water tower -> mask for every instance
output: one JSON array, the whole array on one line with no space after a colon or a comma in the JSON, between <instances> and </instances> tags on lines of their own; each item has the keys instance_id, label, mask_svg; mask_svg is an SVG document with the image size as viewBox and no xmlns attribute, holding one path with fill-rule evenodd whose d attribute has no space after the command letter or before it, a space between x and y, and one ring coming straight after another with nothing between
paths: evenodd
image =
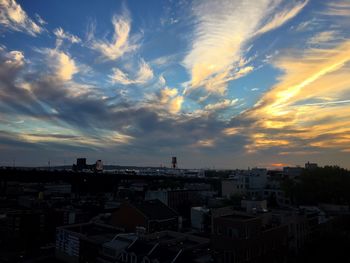
<instances>
[{"instance_id":1,"label":"water tower","mask_svg":"<svg viewBox=\"0 0 350 263\"><path fill-rule=\"evenodd\" d=\"M177 168L177 158L176 157L172 157L172 168L175 169Z\"/></svg>"}]
</instances>

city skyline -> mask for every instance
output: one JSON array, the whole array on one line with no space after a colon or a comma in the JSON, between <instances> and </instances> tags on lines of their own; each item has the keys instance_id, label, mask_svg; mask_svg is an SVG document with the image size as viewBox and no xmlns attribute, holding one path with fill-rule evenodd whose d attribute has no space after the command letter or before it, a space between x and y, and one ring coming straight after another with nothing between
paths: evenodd
<instances>
[{"instance_id":1,"label":"city skyline","mask_svg":"<svg viewBox=\"0 0 350 263\"><path fill-rule=\"evenodd\" d=\"M44 166L50 159L51 165L70 164L78 157L86 157L90 160L101 159L108 164L148 166L169 165L171 156L177 156L180 168L199 168L210 167L223 168L276 167L302 165L308 161L324 165L339 165L349 169L350 135L350 1L294 1L272 0L246 1L90 1L26 1L0 0L0 165L23 165Z\"/></svg>"}]
</instances>

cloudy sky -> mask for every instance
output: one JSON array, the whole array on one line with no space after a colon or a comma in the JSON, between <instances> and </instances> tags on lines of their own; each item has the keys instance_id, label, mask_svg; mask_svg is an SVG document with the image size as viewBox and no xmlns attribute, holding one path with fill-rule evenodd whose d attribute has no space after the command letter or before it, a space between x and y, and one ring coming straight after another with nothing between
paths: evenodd
<instances>
[{"instance_id":1,"label":"cloudy sky","mask_svg":"<svg viewBox=\"0 0 350 263\"><path fill-rule=\"evenodd\" d=\"M17 165L46 165L50 159L52 165L72 164L76 157L87 157L90 163L101 158L106 164L135 165L170 165L170 158L174 155L178 157L180 167L246 168L255 166L276 167L287 165L302 165L307 161L350 167L350 1L292 0L236 0L180 1L174 0L126 1L0 0L0 165L12 165L15 159Z\"/></svg>"}]
</instances>

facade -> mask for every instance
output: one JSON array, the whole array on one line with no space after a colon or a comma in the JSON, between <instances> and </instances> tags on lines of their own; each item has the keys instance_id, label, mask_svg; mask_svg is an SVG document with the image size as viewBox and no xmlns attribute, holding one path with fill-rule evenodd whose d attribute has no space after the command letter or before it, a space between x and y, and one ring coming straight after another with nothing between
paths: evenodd
<instances>
[{"instance_id":1,"label":"facade","mask_svg":"<svg viewBox=\"0 0 350 263\"><path fill-rule=\"evenodd\" d=\"M273 202L275 202L277 206L282 207L287 207L291 205L291 201L289 197L286 196L284 191L279 188L266 188L263 190L263 194L262 197L267 200L273 200Z\"/></svg>"},{"instance_id":2,"label":"facade","mask_svg":"<svg viewBox=\"0 0 350 263\"><path fill-rule=\"evenodd\" d=\"M309 170L318 168L318 164L316 163L312 163L308 162L306 163L305 164L305 169L309 169Z\"/></svg>"},{"instance_id":3,"label":"facade","mask_svg":"<svg viewBox=\"0 0 350 263\"><path fill-rule=\"evenodd\" d=\"M196 262L209 263L211 259L209 247L210 242L209 239L182 233L170 231L163 231L147 235L141 236L121 253L117 261L117 262L134 263L166 263L189 262L187 263Z\"/></svg>"},{"instance_id":4,"label":"facade","mask_svg":"<svg viewBox=\"0 0 350 263\"><path fill-rule=\"evenodd\" d=\"M263 212L267 211L267 204L266 200L241 200L241 208L242 208L248 213L252 213Z\"/></svg>"},{"instance_id":5,"label":"facade","mask_svg":"<svg viewBox=\"0 0 350 263\"><path fill-rule=\"evenodd\" d=\"M97 262L100 263L113 263L117 262L120 257L121 253L135 242L138 238L137 234L132 233L130 234L120 234L116 235L113 239L107 242L102 245L102 248L99 253L99 257L97 258Z\"/></svg>"},{"instance_id":6,"label":"facade","mask_svg":"<svg viewBox=\"0 0 350 263\"><path fill-rule=\"evenodd\" d=\"M286 178L291 179L295 179L301 175L304 169L300 167L283 167L283 177Z\"/></svg>"},{"instance_id":7,"label":"facade","mask_svg":"<svg viewBox=\"0 0 350 263\"><path fill-rule=\"evenodd\" d=\"M210 210L208 208L202 207L192 207L191 210L191 227L196 230L201 232L205 231L209 223L209 214Z\"/></svg>"},{"instance_id":8,"label":"facade","mask_svg":"<svg viewBox=\"0 0 350 263\"><path fill-rule=\"evenodd\" d=\"M212 191L204 191L198 190L178 189L173 190L165 190L147 191L145 195L145 200L150 200L157 199L166 205L178 212L181 216L190 219L190 213L191 207L205 204L205 199L207 199L213 195Z\"/></svg>"},{"instance_id":9,"label":"facade","mask_svg":"<svg viewBox=\"0 0 350 263\"><path fill-rule=\"evenodd\" d=\"M308 218L306 214L301 212L297 210L273 210L267 215L270 221L271 220L277 224L282 225L286 225L288 228L288 247L289 251L293 253L297 253L305 244L310 238L311 230Z\"/></svg>"},{"instance_id":10,"label":"facade","mask_svg":"<svg viewBox=\"0 0 350 263\"><path fill-rule=\"evenodd\" d=\"M86 223L84 224L77 224L75 225L58 227L56 231L56 237L55 250L56 258L61 261L69 263L88 262L96 262L103 244L107 242L112 240L118 234L122 233L123 229L112 227L112 226L94 223Z\"/></svg>"},{"instance_id":11,"label":"facade","mask_svg":"<svg viewBox=\"0 0 350 263\"><path fill-rule=\"evenodd\" d=\"M153 200L143 201L133 203L127 202L123 203L118 210L112 213L110 223L113 225L125 228L127 232L135 232L138 228L142 228L148 233L164 230L177 230L179 226L179 221L178 214L172 209L167 206L157 199Z\"/></svg>"},{"instance_id":12,"label":"facade","mask_svg":"<svg viewBox=\"0 0 350 263\"><path fill-rule=\"evenodd\" d=\"M267 170L263 168L254 168L250 170L237 170L227 179L222 181L222 196L228 198L234 195L250 195L254 197L261 195L262 189L266 188L268 176L267 174Z\"/></svg>"},{"instance_id":13,"label":"facade","mask_svg":"<svg viewBox=\"0 0 350 263\"><path fill-rule=\"evenodd\" d=\"M215 262L224 263L255 262L282 262L287 253L287 237L288 227L282 225L276 226L264 223L262 218L244 213L235 212L230 214L216 217L213 217L213 222L212 237L211 239Z\"/></svg>"}]
</instances>

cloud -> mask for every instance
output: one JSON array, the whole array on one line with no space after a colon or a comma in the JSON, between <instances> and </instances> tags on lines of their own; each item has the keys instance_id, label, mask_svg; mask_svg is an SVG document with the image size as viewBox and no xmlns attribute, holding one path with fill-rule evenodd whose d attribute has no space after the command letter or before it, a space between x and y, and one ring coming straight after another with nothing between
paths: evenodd
<instances>
[{"instance_id":1,"label":"cloud","mask_svg":"<svg viewBox=\"0 0 350 263\"><path fill-rule=\"evenodd\" d=\"M123 85L138 84L144 84L151 80L154 76L153 71L149 65L142 59L139 63L139 67L138 71L134 77L133 79L130 79L127 73L124 72L117 68L113 68L113 73L110 77L113 83L118 83Z\"/></svg>"},{"instance_id":2,"label":"cloud","mask_svg":"<svg viewBox=\"0 0 350 263\"><path fill-rule=\"evenodd\" d=\"M295 31L300 32L310 31L313 30L319 25L320 21L318 19L314 18L313 19L307 20L303 22L302 22L295 27Z\"/></svg>"},{"instance_id":3,"label":"cloud","mask_svg":"<svg viewBox=\"0 0 350 263\"><path fill-rule=\"evenodd\" d=\"M112 97L98 86L86 87L87 85L73 78L68 81L63 80L58 74L58 68L53 67L53 72L48 73L42 70L42 64L26 63L25 54L19 51L8 51L3 47L0 53L0 149L6 149L6 155L0 150L0 156L4 161L9 155L36 165L43 160L47 161L48 156L61 160L66 159L72 161L78 153L91 158L113 160L110 156L120 155L124 159L117 159L121 163L133 162L144 166L144 156L148 156L150 164L162 162L167 156L177 152L183 165L193 166L193 163L186 163L187 156L193 156L194 146L198 141L204 141L215 137L223 128L225 123L209 115L199 117L182 113L183 98L175 88L164 87L164 92L159 91L159 97L150 103L137 101L117 95ZM58 50L47 50L40 52L45 58L50 54L54 56L53 65L60 64L56 61L62 52L71 60L69 53ZM215 143L210 150L215 149L216 145L220 145L220 139L215 139ZM168 99L161 103L161 94ZM142 161L138 160L143 155Z\"/></svg>"},{"instance_id":4,"label":"cloud","mask_svg":"<svg viewBox=\"0 0 350 263\"><path fill-rule=\"evenodd\" d=\"M114 16L112 20L114 31L111 41L105 40L94 40L91 34L89 35L92 40L91 48L99 52L105 60L116 60L122 56L126 53L133 51L139 47L136 45L134 39L130 41L130 36L131 22L129 16L126 14L118 17Z\"/></svg>"},{"instance_id":5,"label":"cloud","mask_svg":"<svg viewBox=\"0 0 350 263\"><path fill-rule=\"evenodd\" d=\"M320 32L315 35L311 38L309 39L307 43L311 45L319 45L325 43L334 41L338 39L338 32L333 30L334 31L326 31Z\"/></svg>"},{"instance_id":6,"label":"cloud","mask_svg":"<svg viewBox=\"0 0 350 263\"><path fill-rule=\"evenodd\" d=\"M60 46L62 42L62 40L67 40L72 43L80 43L81 41L82 40L78 37L68 32L65 32L61 27L54 29L54 34L57 38L58 43L56 43L56 46Z\"/></svg>"},{"instance_id":7,"label":"cloud","mask_svg":"<svg viewBox=\"0 0 350 263\"><path fill-rule=\"evenodd\" d=\"M35 14L35 17L38 23L43 26L47 24L48 24L39 14Z\"/></svg>"},{"instance_id":8,"label":"cloud","mask_svg":"<svg viewBox=\"0 0 350 263\"><path fill-rule=\"evenodd\" d=\"M174 54L170 55L162 56L152 60L151 63L153 65L157 65L155 66L161 67L168 66L172 64L177 63L179 55L180 54Z\"/></svg>"},{"instance_id":9,"label":"cloud","mask_svg":"<svg viewBox=\"0 0 350 263\"><path fill-rule=\"evenodd\" d=\"M6 59L5 63L13 66L18 67L22 66L24 63L24 56L23 52L14 50L9 52L8 52L6 56L7 57L7 61Z\"/></svg>"},{"instance_id":10,"label":"cloud","mask_svg":"<svg viewBox=\"0 0 350 263\"><path fill-rule=\"evenodd\" d=\"M279 79L278 83L259 100L255 107L245 112L241 117L250 123L247 127L247 134L250 134L251 144L246 146L248 151L253 151L275 147L280 147L281 151L288 152L293 150L302 151L305 146L318 149L325 148L342 150L350 145L350 138L346 134L350 132L350 109L349 105L350 93L350 81L348 77L350 70L350 41L346 40L336 46L326 49L310 49L303 51L294 51L290 56L283 56L275 61L275 66L284 73Z\"/></svg>"},{"instance_id":11,"label":"cloud","mask_svg":"<svg viewBox=\"0 0 350 263\"><path fill-rule=\"evenodd\" d=\"M49 57L54 61L53 66L55 69L56 73L55 73L58 78L64 81L68 81L72 79L73 75L80 71L76 64L73 58L72 58L66 53L62 51L60 51L56 49L49 49L48 52Z\"/></svg>"},{"instance_id":12,"label":"cloud","mask_svg":"<svg viewBox=\"0 0 350 263\"><path fill-rule=\"evenodd\" d=\"M169 112L173 114L177 114L181 109L184 99L183 96L176 96L176 97L170 100L169 105Z\"/></svg>"},{"instance_id":13,"label":"cloud","mask_svg":"<svg viewBox=\"0 0 350 263\"><path fill-rule=\"evenodd\" d=\"M90 136L85 135L77 133L71 136L72 131L68 131L68 134L63 133L59 134L56 133L52 134L47 134L47 132L39 133L32 133L30 134L26 133L22 133L17 135L20 140L32 143L52 143L69 144L77 146L99 147L103 148L104 145L109 144L128 144L133 138L130 136L126 135L116 132L108 132L107 134L102 131L101 135L100 137Z\"/></svg>"},{"instance_id":14,"label":"cloud","mask_svg":"<svg viewBox=\"0 0 350 263\"><path fill-rule=\"evenodd\" d=\"M277 13L263 26L256 32L257 35L262 34L277 28L296 16L307 4L309 0L305 0L307 1L300 2L296 4L292 7L287 7L283 10Z\"/></svg>"},{"instance_id":15,"label":"cloud","mask_svg":"<svg viewBox=\"0 0 350 263\"><path fill-rule=\"evenodd\" d=\"M210 111L216 111L225 109L234 105L238 102L238 99L228 100L230 99L226 99L217 103L211 104L206 105L204 108L205 110Z\"/></svg>"},{"instance_id":16,"label":"cloud","mask_svg":"<svg viewBox=\"0 0 350 263\"><path fill-rule=\"evenodd\" d=\"M207 139L203 140L200 140L194 144L194 147L213 147L215 144L215 140L213 139Z\"/></svg>"},{"instance_id":17,"label":"cloud","mask_svg":"<svg viewBox=\"0 0 350 263\"><path fill-rule=\"evenodd\" d=\"M32 20L15 0L0 0L0 24L10 29L11 30L24 32L34 36L41 33L44 29L39 25Z\"/></svg>"},{"instance_id":18,"label":"cloud","mask_svg":"<svg viewBox=\"0 0 350 263\"><path fill-rule=\"evenodd\" d=\"M335 1L337 2L333 2L327 3L327 8L328 9L321 13L325 15L335 16L339 16L341 17L346 16L350 16L350 5L349 1Z\"/></svg>"},{"instance_id":19,"label":"cloud","mask_svg":"<svg viewBox=\"0 0 350 263\"><path fill-rule=\"evenodd\" d=\"M266 32L280 26L293 17L306 5L306 2L296 4L291 10L277 13L274 18L262 27L261 24L269 17L273 14L280 1L261 0L252 2L236 1L226 0L228 1L221 1L219 5L214 1L199 1L195 2L193 9L195 23L194 37L192 41L191 47L183 62L183 64L189 72L191 76L190 89L203 87L208 93L215 93L223 95L226 92L227 82L243 76L249 73L254 68L241 63L244 59L245 46L255 36ZM239 72L246 73L241 75L235 73Z\"/></svg>"},{"instance_id":20,"label":"cloud","mask_svg":"<svg viewBox=\"0 0 350 263\"><path fill-rule=\"evenodd\" d=\"M166 87L165 88L161 90L161 94L160 103L164 104L166 103L172 98L178 94L178 90L174 88L173 89Z\"/></svg>"}]
</instances>

